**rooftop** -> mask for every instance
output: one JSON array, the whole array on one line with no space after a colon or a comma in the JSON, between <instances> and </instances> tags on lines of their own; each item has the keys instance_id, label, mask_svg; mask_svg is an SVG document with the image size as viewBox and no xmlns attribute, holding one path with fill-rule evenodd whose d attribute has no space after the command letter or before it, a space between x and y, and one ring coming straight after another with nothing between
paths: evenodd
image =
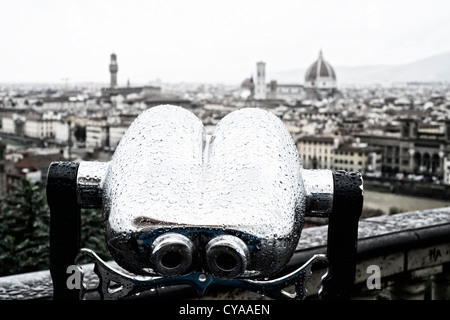
<instances>
[{"instance_id":1,"label":"rooftop","mask_svg":"<svg viewBox=\"0 0 450 320\"><path fill-rule=\"evenodd\" d=\"M312 142L327 143L334 143L334 139L336 139L335 137L327 136L304 136L300 138L299 137L298 141Z\"/></svg>"}]
</instances>

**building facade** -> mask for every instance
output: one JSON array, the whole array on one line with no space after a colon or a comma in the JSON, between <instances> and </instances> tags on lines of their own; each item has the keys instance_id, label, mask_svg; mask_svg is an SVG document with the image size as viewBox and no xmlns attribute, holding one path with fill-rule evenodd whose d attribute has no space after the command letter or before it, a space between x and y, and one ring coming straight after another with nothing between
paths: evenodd
<instances>
[{"instance_id":1,"label":"building facade","mask_svg":"<svg viewBox=\"0 0 450 320\"><path fill-rule=\"evenodd\" d=\"M446 177L448 168L446 168L445 163L447 158L450 154L450 121L433 126L421 124L419 119L408 118L400 119L400 132L397 136L379 135L374 135L361 133L357 134L360 139L372 146L382 147L383 153L382 172L388 175L393 175L399 173L407 174L422 175L429 178L434 177L440 179Z\"/></svg>"},{"instance_id":2,"label":"building facade","mask_svg":"<svg viewBox=\"0 0 450 320\"><path fill-rule=\"evenodd\" d=\"M55 136L54 131L54 125L55 121L50 119L44 119L40 116L37 115L33 116L28 116L25 123L25 134L27 137L38 138L51 138Z\"/></svg>"},{"instance_id":3,"label":"building facade","mask_svg":"<svg viewBox=\"0 0 450 320\"><path fill-rule=\"evenodd\" d=\"M115 125L111 125L109 128L109 146L114 149L117 147L121 139L129 127L129 125L123 124L119 124Z\"/></svg>"},{"instance_id":4,"label":"building facade","mask_svg":"<svg viewBox=\"0 0 450 320\"><path fill-rule=\"evenodd\" d=\"M99 148L102 147L109 146L109 127L105 121L90 121L86 127L86 146L89 147Z\"/></svg>"},{"instance_id":5,"label":"building facade","mask_svg":"<svg viewBox=\"0 0 450 320\"><path fill-rule=\"evenodd\" d=\"M339 139L335 137L307 136L305 136L300 138L297 142L297 149L299 153L304 168L311 169L332 169L333 165L334 154L335 150L339 147Z\"/></svg>"},{"instance_id":6,"label":"building facade","mask_svg":"<svg viewBox=\"0 0 450 320\"><path fill-rule=\"evenodd\" d=\"M334 157L333 161L334 163L333 170L357 171L366 174L370 173L375 174L381 173L382 155L382 148L370 147L366 144L354 143L343 145L334 151Z\"/></svg>"},{"instance_id":7,"label":"building facade","mask_svg":"<svg viewBox=\"0 0 450 320\"><path fill-rule=\"evenodd\" d=\"M1 120L2 124L1 126L1 130L3 133L10 134L15 134L16 132L16 127L15 122L16 122L12 114L7 116L3 116Z\"/></svg>"},{"instance_id":8,"label":"building facade","mask_svg":"<svg viewBox=\"0 0 450 320\"><path fill-rule=\"evenodd\" d=\"M304 136L297 140L297 148L304 168L309 169L325 169L336 170L357 171L364 174L369 173L376 173L381 172L382 156L382 148L371 147L366 144L359 141L353 142L344 142L340 139L336 137L326 136Z\"/></svg>"},{"instance_id":9,"label":"building facade","mask_svg":"<svg viewBox=\"0 0 450 320\"><path fill-rule=\"evenodd\" d=\"M62 121L55 121L53 128L54 128L54 138L57 142L62 143L66 143L69 141L71 129L70 125L68 121L60 120Z\"/></svg>"},{"instance_id":10,"label":"building facade","mask_svg":"<svg viewBox=\"0 0 450 320\"><path fill-rule=\"evenodd\" d=\"M19 136L23 136L42 139L47 138L51 138L55 136L55 123L61 118L52 114L37 114L21 115L13 113L14 114L4 115L1 120L2 125L1 129L1 133L12 134Z\"/></svg>"},{"instance_id":11,"label":"building facade","mask_svg":"<svg viewBox=\"0 0 450 320\"><path fill-rule=\"evenodd\" d=\"M276 81L272 80L267 86L266 90L268 99L281 99L287 101L296 101L305 98L305 91L303 86L299 84L280 84Z\"/></svg>"}]
</instances>

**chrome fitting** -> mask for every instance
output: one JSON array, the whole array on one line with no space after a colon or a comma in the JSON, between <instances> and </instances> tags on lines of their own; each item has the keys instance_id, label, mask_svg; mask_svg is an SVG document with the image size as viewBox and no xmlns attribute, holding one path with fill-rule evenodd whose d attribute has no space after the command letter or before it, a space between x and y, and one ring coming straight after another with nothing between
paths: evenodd
<instances>
[{"instance_id":1,"label":"chrome fitting","mask_svg":"<svg viewBox=\"0 0 450 320\"><path fill-rule=\"evenodd\" d=\"M305 215L312 217L321 217L326 218L331 214L333 207L334 181L333 175L331 170L307 170L303 169L302 175L306 196L306 210Z\"/></svg>"},{"instance_id":2,"label":"chrome fitting","mask_svg":"<svg viewBox=\"0 0 450 320\"><path fill-rule=\"evenodd\" d=\"M242 274L246 270L249 257L249 251L245 243L240 239L234 236L228 235L221 235L209 241L205 249L206 251L206 263L211 273L218 277L229 278L236 277Z\"/></svg>"},{"instance_id":3,"label":"chrome fitting","mask_svg":"<svg viewBox=\"0 0 450 320\"><path fill-rule=\"evenodd\" d=\"M102 195L104 183L110 162L84 161L80 162L77 174L77 201L81 208L102 208Z\"/></svg>"},{"instance_id":4,"label":"chrome fitting","mask_svg":"<svg viewBox=\"0 0 450 320\"><path fill-rule=\"evenodd\" d=\"M192 263L193 257L194 246L191 240L185 236L177 233L166 233L161 235L155 239L152 245L151 263L155 271L164 276L176 276L184 274L188 270Z\"/></svg>"}]
</instances>

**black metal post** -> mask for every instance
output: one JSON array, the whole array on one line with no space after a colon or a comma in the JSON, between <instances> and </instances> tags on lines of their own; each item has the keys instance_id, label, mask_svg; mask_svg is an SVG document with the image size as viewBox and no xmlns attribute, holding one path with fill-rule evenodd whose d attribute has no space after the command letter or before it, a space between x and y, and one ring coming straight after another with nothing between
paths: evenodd
<instances>
[{"instance_id":1,"label":"black metal post","mask_svg":"<svg viewBox=\"0 0 450 320\"><path fill-rule=\"evenodd\" d=\"M359 172L333 171L334 184L333 209L329 217L328 227L327 250L327 255L330 265L330 270L331 276L323 281L323 287L321 298L325 300L338 299L350 299L355 279L357 251L358 225L359 220L362 210L363 200L362 177Z\"/></svg>"},{"instance_id":2,"label":"black metal post","mask_svg":"<svg viewBox=\"0 0 450 320\"><path fill-rule=\"evenodd\" d=\"M49 168L47 183L47 199L50 209L50 271L53 283L53 299L58 300L65 299L78 300L80 291L76 289L69 289L66 282L70 274L67 273L67 266L75 264L75 258L80 250L80 237L81 233L80 228L81 223L80 218L80 207L77 202L77 175L79 163L71 162L52 162Z\"/></svg>"}]
</instances>

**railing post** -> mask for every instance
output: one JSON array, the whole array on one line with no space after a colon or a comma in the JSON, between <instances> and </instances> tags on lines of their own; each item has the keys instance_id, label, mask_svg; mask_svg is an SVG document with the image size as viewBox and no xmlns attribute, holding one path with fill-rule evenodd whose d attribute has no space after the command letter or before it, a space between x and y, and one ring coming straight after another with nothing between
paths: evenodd
<instances>
[{"instance_id":1,"label":"railing post","mask_svg":"<svg viewBox=\"0 0 450 320\"><path fill-rule=\"evenodd\" d=\"M47 185L47 200L49 205L50 211L50 271L53 283L53 299L58 300L64 299L79 300L80 289L69 289L67 286L67 280L71 274L67 274L67 266L75 264L75 259L80 250L80 207L77 201L77 175L79 163L71 162L54 162L49 166Z\"/></svg>"},{"instance_id":2,"label":"railing post","mask_svg":"<svg viewBox=\"0 0 450 320\"><path fill-rule=\"evenodd\" d=\"M450 300L450 263L448 263L443 265L443 272L439 274L434 275L432 278L432 285L431 283L432 291L431 295L432 299L433 300Z\"/></svg>"},{"instance_id":3,"label":"railing post","mask_svg":"<svg viewBox=\"0 0 450 320\"><path fill-rule=\"evenodd\" d=\"M389 284L390 300L425 300L426 293L427 287L427 279L421 278L412 279L409 272L398 276Z\"/></svg>"},{"instance_id":4,"label":"railing post","mask_svg":"<svg viewBox=\"0 0 450 320\"><path fill-rule=\"evenodd\" d=\"M322 299L333 299L350 299L355 281L357 254L358 222L362 211L363 201L363 182L360 172L333 171L334 183L333 208L329 217L327 245L327 256L329 260L331 273L331 277L324 280Z\"/></svg>"}]
</instances>

